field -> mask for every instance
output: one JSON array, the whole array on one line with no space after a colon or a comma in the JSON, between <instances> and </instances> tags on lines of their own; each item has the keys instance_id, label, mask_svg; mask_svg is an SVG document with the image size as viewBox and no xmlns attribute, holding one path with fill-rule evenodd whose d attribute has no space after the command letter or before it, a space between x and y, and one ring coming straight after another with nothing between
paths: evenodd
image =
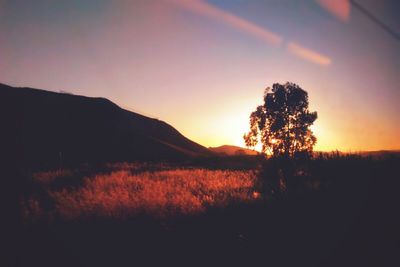
<instances>
[{"instance_id":1,"label":"field","mask_svg":"<svg viewBox=\"0 0 400 267\"><path fill-rule=\"evenodd\" d=\"M357 156L323 155L309 160L284 162L254 158L231 158L181 164L177 163L116 163L66 168L47 171L22 172L18 186L19 219L7 228L7 254L15 266L157 266L165 264L179 266L244 266L255 265L290 266L297 264L304 266L386 266L393 261L399 251L398 188L398 175L399 157L374 158ZM243 164L231 164L239 160Z\"/></svg>"},{"instance_id":2,"label":"field","mask_svg":"<svg viewBox=\"0 0 400 267\"><path fill-rule=\"evenodd\" d=\"M81 182L74 186L56 186L64 181L76 179L82 175L78 171L64 170L34 173L32 177L33 182L45 189L45 197L29 196L22 201L23 211L26 220L50 220L55 219L70 220L96 218L107 218L122 219L144 214L160 218L178 215L186 215L202 213L209 207L225 207L234 202L251 202L256 200L260 197L260 193L256 191L256 175L254 171L223 170L191 169L172 169L160 167L156 171L138 171L142 166L138 164L116 164L110 167L110 172L80 178ZM44 208L50 205L44 201L50 202L51 208ZM157 169L154 165L151 169Z\"/></svg>"}]
</instances>

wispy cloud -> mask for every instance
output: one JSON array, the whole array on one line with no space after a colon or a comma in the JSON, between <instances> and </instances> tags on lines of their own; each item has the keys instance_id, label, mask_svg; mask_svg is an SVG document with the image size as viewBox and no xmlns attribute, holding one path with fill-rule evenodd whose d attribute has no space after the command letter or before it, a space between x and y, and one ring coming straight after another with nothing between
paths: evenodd
<instances>
[{"instance_id":1,"label":"wispy cloud","mask_svg":"<svg viewBox=\"0 0 400 267\"><path fill-rule=\"evenodd\" d=\"M351 9L350 0L316 0L317 3L326 10L334 16L341 21L346 22L349 20L350 14Z\"/></svg>"},{"instance_id":2,"label":"wispy cloud","mask_svg":"<svg viewBox=\"0 0 400 267\"><path fill-rule=\"evenodd\" d=\"M169 0L168 2L175 4L179 7L192 12L198 14L211 18L224 23L229 26L250 34L255 37L262 40L271 45L280 46L284 43L284 38L280 35L264 27L257 25L250 21L240 17L232 13L219 8L202 0ZM328 57L320 54L295 42L289 42L286 47L288 51L292 53L292 54L310 62L320 65L329 65L332 60Z\"/></svg>"},{"instance_id":3,"label":"wispy cloud","mask_svg":"<svg viewBox=\"0 0 400 267\"><path fill-rule=\"evenodd\" d=\"M251 34L258 38L263 40L268 43L274 45L280 45L284 39L281 36L269 30L264 27L259 26L251 22L233 14L227 11L221 9L204 1L198 0L170 0L170 2L175 4L192 12L206 16L222 22L230 26L243 31L247 33Z\"/></svg>"},{"instance_id":4,"label":"wispy cloud","mask_svg":"<svg viewBox=\"0 0 400 267\"><path fill-rule=\"evenodd\" d=\"M288 42L287 47L288 51L297 56L311 62L321 65L327 65L331 64L331 59L328 57L320 54L310 49L304 47L295 42Z\"/></svg>"}]
</instances>

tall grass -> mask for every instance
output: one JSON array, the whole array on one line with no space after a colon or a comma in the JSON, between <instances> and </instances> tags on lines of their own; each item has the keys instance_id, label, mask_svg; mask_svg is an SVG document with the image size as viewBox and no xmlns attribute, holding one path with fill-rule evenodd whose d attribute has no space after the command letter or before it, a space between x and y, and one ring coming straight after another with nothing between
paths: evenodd
<instances>
[{"instance_id":1,"label":"tall grass","mask_svg":"<svg viewBox=\"0 0 400 267\"><path fill-rule=\"evenodd\" d=\"M234 202L246 202L253 201L259 197L259 193L255 190L256 174L252 171L213 170L199 169L181 169L134 173L123 169L114 171L108 174L99 174L92 177L84 177L81 186L67 187L56 190L47 188L48 199L51 203L52 208L45 211L39 208L46 203L40 203L40 199L32 197L26 201L26 211L29 216L53 216L68 220L72 220L99 217L122 218L144 214L157 217L161 217L185 214L194 214L203 212L209 207L224 207ZM49 172L44 175L48 181ZM38 179L43 178L40 174Z\"/></svg>"}]
</instances>

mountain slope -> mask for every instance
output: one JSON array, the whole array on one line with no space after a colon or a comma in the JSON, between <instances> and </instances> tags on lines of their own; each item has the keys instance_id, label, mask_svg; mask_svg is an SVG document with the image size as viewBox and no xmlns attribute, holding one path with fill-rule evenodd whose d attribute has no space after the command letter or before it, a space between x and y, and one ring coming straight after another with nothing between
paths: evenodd
<instances>
[{"instance_id":1,"label":"mountain slope","mask_svg":"<svg viewBox=\"0 0 400 267\"><path fill-rule=\"evenodd\" d=\"M236 146L228 145L221 145L223 146L215 147L209 147L210 150L216 153L222 154L230 156L235 155L258 155L259 153L259 152L245 148L240 147Z\"/></svg>"},{"instance_id":2,"label":"mountain slope","mask_svg":"<svg viewBox=\"0 0 400 267\"><path fill-rule=\"evenodd\" d=\"M90 162L168 159L177 159L192 156L207 155L211 153L208 149L186 138L171 126L162 121L146 117L123 109L107 99L64 94L29 88L17 88L0 84L0 92L1 120L3 132L1 140L5 143L21 164L38 167L56 166L62 164L72 164Z\"/></svg>"}]
</instances>

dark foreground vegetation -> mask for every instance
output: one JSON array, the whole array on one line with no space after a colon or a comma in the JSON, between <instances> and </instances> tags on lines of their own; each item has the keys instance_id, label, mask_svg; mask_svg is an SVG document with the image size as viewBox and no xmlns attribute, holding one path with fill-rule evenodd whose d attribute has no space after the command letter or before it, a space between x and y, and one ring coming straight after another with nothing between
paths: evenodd
<instances>
[{"instance_id":1,"label":"dark foreground vegetation","mask_svg":"<svg viewBox=\"0 0 400 267\"><path fill-rule=\"evenodd\" d=\"M53 192L83 187L83 177L112 174L116 165L82 166L63 179L53 180L46 185L36 182L28 172L10 173L7 179L10 183L6 194L9 198L7 222L2 240L3 266L247 266L255 265L268 266L397 266L400 249L399 210L399 158L395 156L379 158L332 155L321 155L310 160L296 161L263 160L258 157L243 157L198 161L179 166L175 164L124 165L129 175L140 175L144 170L153 172L181 170L219 170L234 172L233 166L238 166L245 172L254 172L257 178L251 188L246 188L248 196L255 196L253 201L230 200L222 197L225 191L219 191L214 195L229 202L222 205L207 205L198 212L180 212L159 216L144 212L122 218L105 214L69 219L58 215L42 218L26 216L26 206L22 200L34 197L40 200L41 208L48 211L54 210L54 204L48 194L50 187ZM236 161L243 162L239 166Z\"/></svg>"}]
</instances>

